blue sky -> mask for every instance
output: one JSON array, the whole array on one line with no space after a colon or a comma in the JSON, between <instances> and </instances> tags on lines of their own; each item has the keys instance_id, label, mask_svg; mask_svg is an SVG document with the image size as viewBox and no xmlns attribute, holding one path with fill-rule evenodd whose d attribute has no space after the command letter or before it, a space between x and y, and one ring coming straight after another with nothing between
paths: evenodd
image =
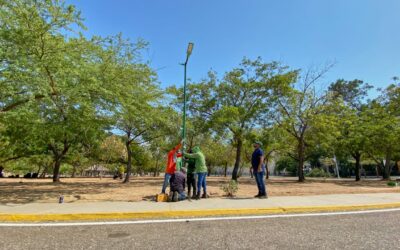
<instances>
[{"instance_id":1,"label":"blue sky","mask_svg":"<svg viewBox=\"0 0 400 250\"><path fill-rule=\"evenodd\" d=\"M158 73L161 86L182 85L183 68L178 64L184 60L188 41L196 43L188 67L188 75L194 82L204 78L210 69L216 70L220 75L238 65L243 57L255 58L260 55L265 61L278 60L293 68L305 68L336 61L336 66L325 76L324 85L339 78L350 80L357 78L379 87L384 87L391 83L391 77L400 75L400 0L394 0L262 0L141 0L66 0L81 10L88 30L86 35L112 35L120 32L133 41L140 37L151 43L144 55Z\"/></svg>"}]
</instances>

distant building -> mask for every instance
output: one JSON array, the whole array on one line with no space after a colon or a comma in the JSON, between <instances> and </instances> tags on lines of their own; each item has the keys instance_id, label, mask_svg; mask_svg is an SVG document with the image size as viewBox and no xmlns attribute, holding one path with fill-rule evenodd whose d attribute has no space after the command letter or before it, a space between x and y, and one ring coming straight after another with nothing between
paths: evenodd
<instances>
[{"instance_id":1,"label":"distant building","mask_svg":"<svg viewBox=\"0 0 400 250\"><path fill-rule=\"evenodd\" d=\"M83 176L88 177L94 177L107 176L111 176L115 174L114 172L115 172L101 165L94 165L84 170Z\"/></svg>"}]
</instances>

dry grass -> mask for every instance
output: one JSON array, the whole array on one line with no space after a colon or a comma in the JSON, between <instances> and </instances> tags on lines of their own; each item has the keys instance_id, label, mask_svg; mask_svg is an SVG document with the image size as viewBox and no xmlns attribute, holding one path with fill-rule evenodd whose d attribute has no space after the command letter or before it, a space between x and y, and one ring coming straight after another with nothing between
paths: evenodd
<instances>
[{"instance_id":1,"label":"dry grass","mask_svg":"<svg viewBox=\"0 0 400 250\"><path fill-rule=\"evenodd\" d=\"M150 200L156 194L160 192L163 179L162 177L134 177L129 184L122 184L120 180L114 180L110 178L70 178L62 179L62 182L58 184L53 184L51 179L0 179L0 203L18 203L41 202L57 202L59 195L63 195L66 202L97 201L131 201ZM303 196L308 195L331 194L372 193L395 192L400 192L400 187L388 187L384 181L370 180L365 180L357 183L353 180L347 179L342 180L326 179L310 179L303 183L297 182L295 178L273 178L267 181L267 187L270 196ZM254 179L244 177L239 179L239 190L237 196L242 198L251 197L257 193L257 190ZM217 177L208 177L208 191L212 197L219 197L223 196L223 192L219 187L230 180L229 178Z\"/></svg>"}]
</instances>

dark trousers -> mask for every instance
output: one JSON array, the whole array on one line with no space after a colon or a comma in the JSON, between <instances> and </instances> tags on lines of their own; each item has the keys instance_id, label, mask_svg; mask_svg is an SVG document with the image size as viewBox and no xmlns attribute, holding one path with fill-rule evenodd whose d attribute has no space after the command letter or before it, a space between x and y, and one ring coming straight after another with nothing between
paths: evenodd
<instances>
[{"instance_id":1,"label":"dark trousers","mask_svg":"<svg viewBox=\"0 0 400 250\"><path fill-rule=\"evenodd\" d=\"M197 192L196 191L196 174L192 173L188 173L187 176L188 195L190 198L191 192L191 188L193 188L193 194L194 196Z\"/></svg>"},{"instance_id":2,"label":"dark trousers","mask_svg":"<svg viewBox=\"0 0 400 250\"><path fill-rule=\"evenodd\" d=\"M266 187L264 181L264 177L265 173L264 171L262 172L258 172L254 171L256 172L254 173L257 185L259 192L258 194L260 195L264 195L268 194L266 192Z\"/></svg>"}]
</instances>

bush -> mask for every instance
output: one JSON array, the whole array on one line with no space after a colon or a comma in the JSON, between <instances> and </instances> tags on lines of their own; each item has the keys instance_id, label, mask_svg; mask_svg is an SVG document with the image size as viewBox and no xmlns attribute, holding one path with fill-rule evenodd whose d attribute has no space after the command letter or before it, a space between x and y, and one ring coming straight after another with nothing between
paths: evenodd
<instances>
[{"instance_id":1,"label":"bush","mask_svg":"<svg viewBox=\"0 0 400 250\"><path fill-rule=\"evenodd\" d=\"M276 162L276 164L275 171L279 173L285 170L291 175L294 176L297 174L298 163L296 161L289 157L284 157L280 159Z\"/></svg>"},{"instance_id":2,"label":"bush","mask_svg":"<svg viewBox=\"0 0 400 250\"><path fill-rule=\"evenodd\" d=\"M396 186L396 182L394 181L390 181L386 183L388 184L387 185L392 187Z\"/></svg>"},{"instance_id":3,"label":"bush","mask_svg":"<svg viewBox=\"0 0 400 250\"><path fill-rule=\"evenodd\" d=\"M330 174L326 172L322 169L318 168L313 168L311 172L306 175L309 177L330 177Z\"/></svg>"},{"instance_id":4,"label":"bush","mask_svg":"<svg viewBox=\"0 0 400 250\"><path fill-rule=\"evenodd\" d=\"M238 182L234 180L230 180L227 184L221 187L221 189L225 192L225 196L230 197L234 197L237 192L239 188L238 186Z\"/></svg>"}]
</instances>

